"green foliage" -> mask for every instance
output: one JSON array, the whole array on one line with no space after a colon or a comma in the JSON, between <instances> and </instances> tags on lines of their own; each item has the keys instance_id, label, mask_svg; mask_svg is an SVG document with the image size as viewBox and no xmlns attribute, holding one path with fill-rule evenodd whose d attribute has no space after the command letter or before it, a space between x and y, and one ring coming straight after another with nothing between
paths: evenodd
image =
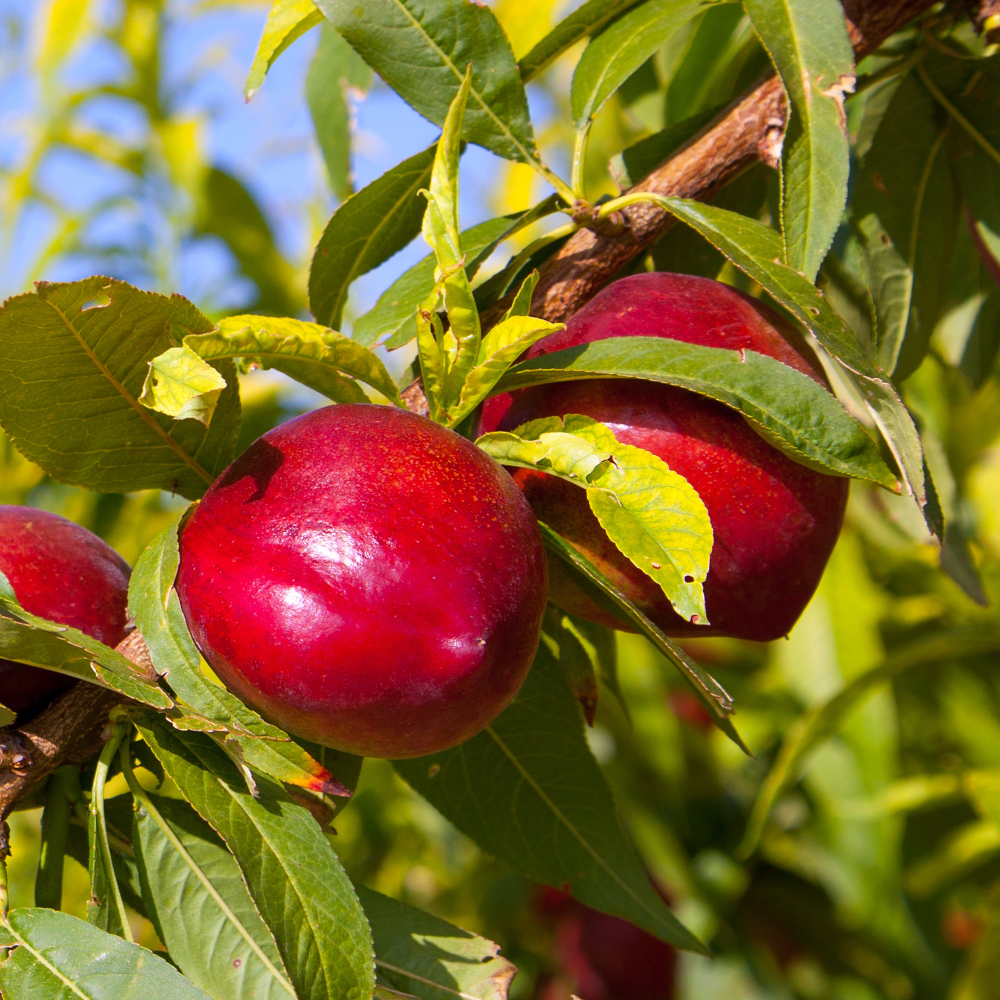
<instances>
[{"instance_id":1,"label":"green foliage","mask_svg":"<svg viewBox=\"0 0 1000 1000\"><path fill-rule=\"evenodd\" d=\"M0 986L11 997L44 996L55 1000L207 1000L206 994L191 983L166 962L146 949L114 937L67 914L45 909L23 908L12 911L0 928L0 943L10 950L0 969Z\"/></svg>"},{"instance_id":2,"label":"green foliage","mask_svg":"<svg viewBox=\"0 0 1000 1000\"><path fill-rule=\"evenodd\" d=\"M161 37L175 15L158 0L128 0L103 20L82 0L57 0L42 11L34 71L44 100L22 151L0 166L5 237L32 206L51 207L57 224L28 275L85 250L122 274L122 248L100 248L89 234L121 204L157 208L160 232L127 250L128 266L169 292L178 245L208 235L222 240L257 292L240 314L102 278L37 286L0 309L0 501L55 509L100 533L135 563L128 607L148 646L157 678L85 635L28 614L0 574L0 657L59 671L126 694L143 739L122 718L99 760L63 768L25 806L46 802L35 897L53 909L31 909L33 813L12 814L11 909L0 918L0 989L9 997L169 998L463 996L484 1000L561 996L589 988L560 958L570 925L537 905L536 881L696 953L710 946L718 961L683 955L677 997L986 1000L995 996L1000 938L1000 700L995 675L1000 587L1000 381L1000 76L995 55L954 4L941 5L854 67L840 6L831 0L723 4L677 0L587 0L554 25L552 1L276 0L249 73L248 97L294 40L323 23L305 89L332 191L339 202L311 257L308 323L300 262L287 260L247 183L213 163L161 65ZM235 454L303 405L251 370L268 367L336 401L401 400L394 378L406 365L369 349L403 349L418 336L433 416L469 435L486 396L567 379L638 378L678 386L734 408L770 443L809 468L855 479L845 530L816 595L786 641L765 647L725 639L673 642L556 531L541 525L553 575L567 575L624 634L549 608L538 658L517 698L482 734L442 754L388 766L293 740L216 683L188 632L175 586L183 498L197 499ZM659 339L624 336L515 364L526 348L561 327L530 316L542 261L583 224L653 204L682 220L630 266L715 277L780 308L817 350L833 391L769 358ZM496 458L583 484L611 540L658 581L686 616L701 616L713 529L694 490L646 452L617 443L611 428L570 416L480 441ZM618 192L602 171L631 186L676 152L766 71L771 58L792 105L779 175L760 162L702 201ZM440 141L353 194L351 109L377 75L443 132ZM135 179L135 191L80 210L50 190L45 163L56 146ZM513 162L491 192L488 221L461 231L458 190L461 142L474 142ZM424 231L433 252L394 281L365 316L351 315L351 287ZM126 69L119 83L82 83L66 71L89 38L114 48ZM89 103L108 96L140 114L138 138L125 140L91 123ZM528 80L553 118L536 129L528 115ZM539 202L518 178L534 171L558 192ZM574 162L569 184L544 164ZM502 243L511 249L507 265L488 260Z\"/></svg>"},{"instance_id":3,"label":"green foliage","mask_svg":"<svg viewBox=\"0 0 1000 1000\"><path fill-rule=\"evenodd\" d=\"M567 886L580 901L626 918L666 941L701 951L703 945L680 924L654 891L620 825L612 796L585 744L581 714L560 670L542 647L534 665L513 704L482 733L451 751L394 764L403 777L457 826L488 851L532 879L560 888Z\"/></svg>"}]
</instances>

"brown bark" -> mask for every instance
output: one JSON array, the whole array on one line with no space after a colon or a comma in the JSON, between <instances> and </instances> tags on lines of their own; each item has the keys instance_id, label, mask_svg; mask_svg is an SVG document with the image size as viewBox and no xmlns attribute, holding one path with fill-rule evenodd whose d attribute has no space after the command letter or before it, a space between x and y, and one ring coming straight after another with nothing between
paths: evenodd
<instances>
[{"instance_id":1,"label":"brown bark","mask_svg":"<svg viewBox=\"0 0 1000 1000\"><path fill-rule=\"evenodd\" d=\"M127 699L115 692L81 680L35 718L26 723L0 729L0 820L3 824L0 830L0 856L6 857L9 852L6 819L17 802L24 798L58 767L68 763L83 763L97 754L110 736L111 728L109 714L115 706L127 703ZM146 645L138 631L133 631L116 649L146 673L155 675Z\"/></svg>"},{"instance_id":2,"label":"brown bark","mask_svg":"<svg viewBox=\"0 0 1000 1000\"><path fill-rule=\"evenodd\" d=\"M779 155L787 118L785 95L778 79L772 74L740 98L631 190L688 198L707 198L752 163L760 159L774 166ZM624 209L625 229L615 236L582 229L542 266L540 281L534 296L533 314L560 323L583 305L624 266L654 243L669 227L673 218L661 209L647 204ZM933 0L843 0L849 33L859 60L932 5ZM484 316L485 327L507 307L504 302Z\"/></svg>"}]
</instances>

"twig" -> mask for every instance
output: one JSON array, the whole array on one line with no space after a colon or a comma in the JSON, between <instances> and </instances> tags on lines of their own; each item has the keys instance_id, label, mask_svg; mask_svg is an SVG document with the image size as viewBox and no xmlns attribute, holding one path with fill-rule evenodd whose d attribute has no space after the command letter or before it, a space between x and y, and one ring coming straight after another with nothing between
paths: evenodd
<instances>
[{"instance_id":1,"label":"twig","mask_svg":"<svg viewBox=\"0 0 1000 1000\"><path fill-rule=\"evenodd\" d=\"M0 857L9 856L9 832L6 821L15 804L25 797L58 767L64 764L85 762L97 754L111 735L112 727L108 717L112 707L128 702L122 695L94 684L80 681L34 719L22 724L0 729ZM151 669L148 651L140 632L134 631L116 648L119 653L144 670Z\"/></svg>"},{"instance_id":2,"label":"twig","mask_svg":"<svg viewBox=\"0 0 1000 1000\"><path fill-rule=\"evenodd\" d=\"M779 79L772 74L753 87L633 188L631 192L647 192L676 197L706 199L756 161L775 166L779 160L787 119L787 102ZM654 205L638 205L622 212L624 227L615 235L585 229L578 232L540 268L541 276L534 298L532 313L552 322L562 322L591 298L617 272L656 241L671 226L672 216ZM848 30L858 61L931 6L933 0L843 0ZM483 321L486 328L507 308L506 300L491 309Z\"/></svg>"}]
</instances>

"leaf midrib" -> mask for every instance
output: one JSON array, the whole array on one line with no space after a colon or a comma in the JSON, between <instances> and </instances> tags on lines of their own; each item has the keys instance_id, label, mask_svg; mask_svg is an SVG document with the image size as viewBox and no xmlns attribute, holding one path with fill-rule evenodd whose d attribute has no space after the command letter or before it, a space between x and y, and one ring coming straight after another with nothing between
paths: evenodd
<instances>
[{"instance_id":1,"label":"leaf midrib","mask_svg":"<svg viewBox=\"0 0 1000 1000\"><path fill-rule=\"evenodd\" d=\"M474 84L470 84L470 94L474 96L483 110L499 129L521 153L525 157L525 161L531 163L537 162L537 158L517 139L508 127L492 110ZM464 79L464 74L460 73L452 61L429 34L401 0L391 0L406 16L431 47L439 56L441 60L453 74L459 83Z\"/></svg>"},{"instance_id":2,"label":"leaf midrib","mask_svg":"<svg viewBox=\"0 0 1000 1000\"><path fill-rule=\"evenodd\" d=\"M70 319L55 303L48 299L42 299L53 310L70 332L95 366L116 391L153 431L181 460L185 464L207 484L212 484L213 478L196 459L184 449L162 428L158 422L116 378L96 354Z\"/></svg>"},{"instance_id":3,"label":"leaf midrib","mask_svg":"<svg viewBox=\"0 0 1000 1000\"><path fill-rule=\"evenodd\" d=\"M4 921L5 927L24 949L28 952L56 978L71 990L73 994L85 1000L93 1000L78 989L74 982L68 979L35 948L13 928L9 921Z\"/></svg>"},{"instance_id":4,"label":"leaf midrib","mask_svg":"<svg viewBox=\"0 0 1000 1000\"><path fill-rule=\"evenodd\" d=\"M572 835L605 873L641 908L658 924L661 923L654 911L634 892L608 864L561 811L524 767L514 753L499 736L491 724L485 730L504 754L511 762L522 778L535 792L555 817Z\"/></svg>"}]
</instances>

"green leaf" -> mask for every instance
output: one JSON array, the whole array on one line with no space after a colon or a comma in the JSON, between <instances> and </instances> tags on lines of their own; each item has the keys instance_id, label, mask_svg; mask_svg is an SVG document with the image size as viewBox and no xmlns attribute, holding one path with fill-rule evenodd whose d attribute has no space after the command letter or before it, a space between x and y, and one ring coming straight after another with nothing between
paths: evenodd
<instances>
[{"instance_id":1,"label":"green leaf","mask_svg":"<svg viewBox=\"0 0 1000 1000\"><path fill-rule=\"evenodd\" d=\"M755 850L774 804L785 790L798 781L808 757L813 750L836 733L847 717L874 688L912 667L926 663L989 652L1000 648L1000 638L991 631L978 628L938 633L895 652L881 664L855 677L833 696L805 712L789 730L755 802L739 852L742 857L749 857Z\"/></svg>"},{"instance_id":2,"label":"green leaf","mask_svg":"<svg viewBox=\"0 0 1000 1000\"><path fill-rule=\"evenodd\" d=\"M949 131L935 120L933 101L915 77L909 76L897 89L865 160L852 201L853 222L861 243L864 274L874 307L876 330L876 354L879 364L899 381L909 376L923 360L946 293L949 268L942 266L954 244L959 213L944 144Z\"/></svg>"},{"instance_id":3,"label":"green leaf","mask_svg":"<svg viewBox=\"0 0 1000 1000\"><path fill-rule=\"evenodd\" d=\"M128 918L116 876L109 842L105 806L105 786L110 765L123 739L131 728L130 724L120 721L115 724L110 738L103 748L95 768L88 812L88 871L92 891L86 905L88 922L108 932L119 936L129 941L133 940Z\"/></svg>"},{"instance_id":4,"label":"green leaf","mask_svg":"<svg viewBox=\"0 0 1000 1000\"><path fill-rule=\"evenodd\" d=\"M142 291L109 278L95 277L72 283L37 283L35 292L12 297L0 310L0 422L18 449L57 480L99 491L130 492L142 489L163 489L198 498L231 460L239 427L239 400L235 370L228 362L218 366L229 386L221 395L211 429L194 420L175 421L145 408L138 400L150 361L175 345L185 334L207 332L213 325L186 299Z\"/></svg>"},{"instance_id":5,"label":"green leaf","mask_svg":"<svg viewBox=\"0 0 1000 1000\"><path fill-rule=\"evenodd\" d=\"M498 393L550 382L606 377L639 378L675 385L711 397L739 411L756 431L789 457L821 472L873 481L892 490L899 486L866 431L820 383L780 362L752 351L740 352L651 337L622 337L603 340L525 361L512 367L494 389Z\"/></svg>"},{"instance_id":6,"label":"green leaf","mask_svg":"<svg viewBox=\"0 0 1000 1000\"><path fill-rule=\"evenodd\" d=\"M588 0L562 20L518 62L521 79L526 82L536 77L561 55L579 42L599 32L613 19L643 0Z\"/></svg>"},{"instance_id":7,"label":"green leaf","mask_svg":"<svg viewBox=\"0 0 1000 1000\"><path fill-rule=\"evenodd\" d=\"M235 257L243 273L258 287L258 297L246 305L247 310L276 315L294 315L301 311L304 303L298 274L278 250L271 227L254 197L237 178L215 166L204 171L204 183L198 200L195 230L200 235L211 234L223 240Z\"/></svg>"},{"instance_id":8,"label":"green leaf","mask_svg":"<svg viewBox=\"0 0 1000 1000\"><path fill-rule=\"evenodd\" d=\"M716 725L738 746L750 756L750 751L733 725L730 718L734 711L733 699L718 682L666 636L577 550L543 522L538 522L548 553L558 558L587 596L610 614L630 623L642 634L676 667L709 712Z\"/></svg>"},{"instance_id":9,"label":"green leaf","mask_svg":"<svg viewBox=\"0 0 1000 1000\"><path fill-rule=\"evenodd\" d=\"M440 127L462 83L468 65L472 64L472 83L462 136L508 159L529 163L537 161L537 151L525 93L508 39L492 11L484 5L450 0L366 0L362 5L353 0L319 0L318 7L380 77L419 113Z\"/></svg>"},{"instance_id":10,"label":"green leaf","mask_svg":"<svg viewBox=\"0 0 1000 1000\"><path fill-rule=\"evenodd\" d=\"M334 327L340 324L350 285L356 278L378 266L412 241L419 234L426 205L417 193L429 183L436 144L399 164L344 202L331 217L316 248L309 275L309 306L318 322ZM376 338L364 339L356 334L361 343L371 345Z\"/></svg>"},{"instance_id":11,"label":"green leaf","mask_svg":"<svg viewBox=\"0 0 1000 1000\"><path fill-rule=\"evenodd\" d=\"M343 201L353 193L351 156L352 123L351 92L363 94L370 88L373 77L372 71L330 24L322 24L319 44L306 78L306 95L316 134L325 162L332 190L338 201Z\"/></svg>"},{"instance_id":12,"label":"green leaf","mask_svg":"<svg viewBox=\"0 0 1000 1000\"><path fill-rule=\"evenodd\" d=\"M174 583L179 563L177 533L183 512L152 540L138 560L129 584L129 611L145 640L155 667L177 695L178 705L170 719L175 726L209 733L238 747L245 763L259 773L315 791L344 796L345 790L322 765L280 729L268 723L226 689L212 682L202 673L200 656L186 624Z\"/></svg>"},{"instance_id":13,"label":"green leaf","mask_svg":"<svg viewBox=\"0 0 1000 1000\"><path fill-rule=\"evenodd\" d=\"M151 921L172 959L185 975L216 1000L241 1000L248 995L263 1000L286 1000L297 995L287 977L278 950L247 889L236 860L213 831L186 802L142 793L137 804L133 840L143 893Z\"/></svg>"},{"instance_id":14,"label":"green leaf","mask_svg":"<svg viewBox=\"0 0 1000 1000\"><path fill-rule=\"evenodd\" d=\"M822 292L801 274L784 263L781 237L770 228L756 221L726 210L685 199L655 198L657 202L700 233L792 313L815 337L821 347L842 366L845 375L858 391L903 474L907 488L927 518L928 495L925 483L923 451L913 419L888 379L863 351L853 334L832 308Z\"/></svg>"},{"instance_id":15,"label":"green leaf","mask_svg":"<svg viewBox=\"0 0 1000 1000\"><path fill-rule=\"evenodd\" d=\"M322 23L323 16L311 0L274 0L250 70L245 90L246 100L250 100L263 83L269 69L278 56L298 38L313 27Z\"/></svg>"},{"instance_id":16,"label":"green leaf","mask_svg":"<svg viewBox=\"0 0 1000 1000\"><path fill-rule=\"evenodd\" d=\"M207 427L210 423L220 397L227 384L223 377L189 348L183 346L169 349L149 363L149 372L139 402L150 409L178 419L196 419Z\"/></svg>"},{"instance_id":17,"label":"green leaf","mask_svg":"<svg viewBox=\"0 0 1000 1000\"><path fill-rule=\"evenodd\" d=\"M782 157L782 217L786 263L812 281L816 276L841 222L846 201L849 170L849 149L844 106L845 95L854 91L855 78L853 53L841 4L835 0L746 0L745 7L783 82L791 102L792 113L784 139Z\"/></svg>"},{"instance_id":18,"label":"green leaf","mask_svg":"<svg viewBox=\"0 0 1000 1000\"><path fill-rule=\"evenodd\" d=\"M119 653L78 630L29 614L15 602L0 596L0 658L52 670L114 690L152 708L166 710L174 704L167 694L152 680L142 675L131 662Z\"/></svg>"},{"instance_id":19,"label":"green leaf","mask_svg":"<svg viewBox=\"0 0 1000 1000\"><path fill-rule=\"evenodd\" d=\"M398 278L381 296L373 309L359 318L354 324L354 339L368 347L384 340L386 348L393 350L406 345L416 337L416 310L428 298L434 287L435 258L431 253ZM471 281L480 266L492 253L498 245L521 229L553 211L554 199L547 199L532 210L490 220L472 227L461 234L462 253L466 258L466 271Z\"/></svg>"},{"instance_id":20,"label":"green leaf","mask_svg":"<svg viewBox=\"0 0 1000 1000\"><path fill-rule=\"evenodd\" d=\"M576 67L571 85L571 110L576 127L579 131L591 123L605 103L632 74L674 34L695 16L713 4L717 0L647 0L614 21L591 41Z\"/></svg>"},{"instance_id":21,"label":"green leaf","mask_svg":"<svg viewBox=\"0 0 1000 1000\"><path fill-rule=\"evenodd\" d=\"M559 668L543 645L515 701L482 733L454 749L422 758L393 762L399 774L455 825L490 854L530 879L560 888L568 887L576 898L590 907L624 918L676 946L704 953L704 946L674 917L653 888L619 821L612 794L587 746L580 712Z\"/></svg>"},{"instance_id":22,"label":"green leaf","mask_svg":"<svg viewBox=\"0 0 1000 1000\"><path fill-rule=\"evenodd\" d=\"M707 574L714 537L708 513L699 495L681 475L671 470L660 458L640 448L619 443L607 427L585 415L569 414L532 421L509 432L491 432L479 438L476 444L503 465L540 470L587 489L589 505L610 539L627 558L658 583L676 611L688 621L707 623L703 586Z\"/></svg>"},{"instance_id":23,"label":"green leaf","mask_svg":"<svg viewBox=\"0 0 1000 1000\"><path fill-rule=\"evenodd\" d=\"M496 384L523 352L540 339L565 328L565 324L554 324L522 314L507 316L494 326L482 341L476 366L469 373L462 387L459 400L448 412L453 427L474 410L490 393Z\"/></svg>"},{"instance_id":24,"label":"green leaf","mask_svg":"<svg viewBox=\"0 0 1000 1000\"><path fill-rule=\"evenodd\" d=\"M312 815L267 778L260 781L258 798L249 793L237 768L209 738L201 734L175 732L157 718L147 718L136 725L183 795L222 838L235 857L260 914L273 935L285 967L300 1000L327 1000L332 996L349 1000L369 1000L374 984L373 951L369 927L353 889L336 856Z\"/></svg>"},{"instance_id":25,"label":"green leaf","mask_svg":"<svg viewBox=\"0 0 1000 1000\"><path fill-rule=\"evenodd\" d=\"M352 379L357 379L370 385L396 405L401 405L396 386L381 360L368 349L342 334L321 325L296 319L242 315L223 318L213 332L185 337L183 347L188 353L179 363L185 373L192 358L199 359L206 368L212 367L207 363L240 357L280 371L338 402L368 402L367 397ZM165 355L155 359L154 365L161 371L170 371L171 359ZM151 403L157 403L156 395L150 391ZM174 399L181 396L179 389L175 389ZM150 382L155 369L151 366Z\"/></svg>"},{"instance_id":26,"label":"green leaf","mask_svg":"<svg viewBox=\"0 0 1000 1000\"><path fill-rule=\"evenodd\" d=\"M359 886L357 892L372 929L378 974L396 989L424 1000L443 1000L443 996L459 994L477 1000L506 1000L511 981L517 970L510 962L499 956L499 947L491 941L463 930L443 920L375 891Z\"/></svg>"},{"instance_id":27,"label":"green leaf","mask_svg":"<svg viewBox=\"0 0 1000 1000\"><path fill-rule=\"evenodd\" d=\"M429 190L423 192L427 205L422 225L424 238L433 251L437 262L434 273L435 290L430 301L421 307L421 312L426 313L436 308L438 289L443 300L449 323L447 334L437 339L426 335L438 326L418 317L418 333L423 320L424 337L418 337L422 370L426 357L442 368L437 379L424 378L429 401L447 411L458 401L465 378L476 362L480 347L481 329L478 310L466 270L459 229L459 173L460 135L472 78L469 69L448 112L433 165ZM436 385L440 386L440 392L433 392Z\"/></svg>"},{"instance_id":28,"label":"green leaf","mask_svg":"<svg viewBox=\"0 0 1000 1000\"><path fill-rule=\"evenodd\" d=\"M550 604L544 620L543 640L548 642L575 699L580 705L588 726L594 726L599 696L595 664L569 617Z\"/></svg>"},{"instance_id":29,"label":"green leaf","mask_svg":"<svg viewBox=\"0 0 1000 1000\"><path fill-rule=\"evenodd\" d=\"M0 947L12 948L0 968L0 989L12 1000L34 998L49 1000L212 1000L161 958L144 948L111 935L71 915L47 909L20 908L12 911L7 922L0 925Z\"/></svg>"}]
</instances>

